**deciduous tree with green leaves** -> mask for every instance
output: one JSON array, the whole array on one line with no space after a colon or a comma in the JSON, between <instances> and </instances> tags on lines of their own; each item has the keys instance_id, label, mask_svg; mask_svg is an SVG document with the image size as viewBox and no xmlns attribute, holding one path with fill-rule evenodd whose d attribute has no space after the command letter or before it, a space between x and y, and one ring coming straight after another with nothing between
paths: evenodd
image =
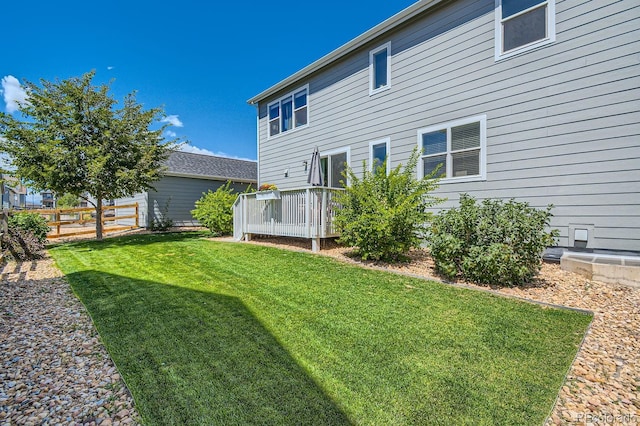
<instances>
[{"instance_id":1,"label":"deciduous tree with green leaves","mask_svg":"<svg viewBox=\"0 0 640 426\"><path fill-rule=\"evenodd\" d=\"M162 125L160 120L165 116L161 108L144 109L136 100L135 92L128 94L119 109L117 100L110 94L110 84L94 85L92 81L96 72L92 71L81 76L54 82L41 80L39 85L30 82L26 83L27 100L19 105L21 120L5 113L0 113L0 148L9 155L15 173L32 187L41 190L48 189L61 194L66 193L84 198L95 207L97 218L102 216L103 200L125 197L152 188L152 184L162 176L163 166L171 151L175 149L177 140L164 140L163 133L168 124ZM96 238L102 239L102 223L98 220L96 226ZM155 131L150 128L157 123Z\"/></svg>"},{"instance_id":2,"label":"deciduous tree with green leaves","mask_svg":"<svg viewBox=\"0 0 640 426\"><path fill-rule=\"evenodd\" d=\"M78 196L71 194L67 193L57 198L57 206L60 208L74 208L79 206L80 204L80 199Z\"/></svg>"}]
</instances>

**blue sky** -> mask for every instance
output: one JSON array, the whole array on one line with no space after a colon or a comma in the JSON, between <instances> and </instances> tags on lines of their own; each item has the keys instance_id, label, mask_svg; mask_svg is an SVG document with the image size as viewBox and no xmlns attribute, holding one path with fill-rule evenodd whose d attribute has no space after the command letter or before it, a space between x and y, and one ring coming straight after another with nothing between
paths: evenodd
<instances>
[{"instance_id":1,"label":"blue sky","mask_svg":"<svg viewBox=\"0 0 640 426\"><path fill-rule=\"evenodd\" d=\"M12 100L21 95L21 84L27 81L64 79L96 70L95 83L112 82L112 95L121 100L126 93L136 90L138 101L148 107L162 106L174 125L169 130L190 142L193 150L240 158L256 159L256 113L246 100L297 71L408 6L415 1L352 0L348 1L328 0L320 2L288 1L283 2L253 1L198 2L190 0L178 2L150 1L39 1L32 2L7 1L2 5L4 50L0 55L0 77L2 81L1 111L12 112Z\"/></svg>"}]
</instances>

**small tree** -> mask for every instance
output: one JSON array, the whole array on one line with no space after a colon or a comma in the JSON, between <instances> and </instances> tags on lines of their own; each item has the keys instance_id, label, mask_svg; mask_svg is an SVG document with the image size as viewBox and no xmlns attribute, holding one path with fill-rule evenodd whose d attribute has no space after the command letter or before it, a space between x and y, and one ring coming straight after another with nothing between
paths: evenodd
<instances>
[{"instance_id":1,"label":"small tree","mask_svg":"<svg viewBox=\"0 0 640 426\"><path fill-rule=\"evenodd\" d=\"M213 233L217 235L225 235L233 233L233 217L232 208L237 196L234 192L234 188L230 188L230 180L225 185L221 186L214 192L210 190L206 193L203 193L203 197L195 202L195 209L191 211L192 216L199 221L201 225L206 227Z\"/></svg>"},{"instance_id":2,"label":"small tree","mask_svg":"<svg viewBox=\"0 0 640 426\"><path fill-rule=\"evenodd\" d=\"M57 198L57 206L64 209L78 207L80 204L80 199L78 196L71 194L67 193Z\"/></svg>"},{"instance_id":3,"label":"small tree","mask_svg":"<svg viewBox=\"0 0 640 426\"><path fill-rule=\"evenodd\" d=\"M351 181L345 191L337 194L336 200L341 207L337 212L335 222L341 234L340 242L356 248L363 259L396 261L403 259L410 249L419 247L425 237L432 214L428 209L444 200L432 196L431 192L437 188L436 171L420 180L416 179L416 168L420 155L418 149L414 149L404 170L400 165L387 174L385 165L375 168L375 172L369 171L364 162L362 178L357 177L351 168L347 167L345 175Z\"/></svg>"},{"instance_id":4,"label":"small tree","mask_svg":"<svg viewBox=\"0 0 640 426\"><path fill-rule=\"evenodd\" d=\"M152 188L152 184L162 176L163 165L175 145L173 141L165 142L162 135L167 124L151 131L150 126L165 116L159 108L144 110L136 101L134 92L126 96L122 108L116 109L117 102L109 93L109 85L94 86L92 82L95 72L89 72L81 77L52 82L41 80L41 86L26 82L27 100L21 104L19 109L25 120L21 121L8 114L0 113L0 148L9 155L16 174L37 190L49 189L60 194L68 193L83 198L94 206L98 218L102 217L103 200L125 197ZM102 223L98 220L96 224L96 237L102 239Z\"/></svg>"}]
</instances>

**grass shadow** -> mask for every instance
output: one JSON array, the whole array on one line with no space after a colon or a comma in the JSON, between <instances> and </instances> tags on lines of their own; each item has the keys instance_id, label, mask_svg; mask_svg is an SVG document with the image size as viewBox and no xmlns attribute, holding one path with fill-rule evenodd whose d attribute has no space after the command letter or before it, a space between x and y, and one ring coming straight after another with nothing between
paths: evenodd
<instances>
[{"instance_id":1,"label":"grass shadow","mask_svg":"<svg viewBox=\"0 0 640 426\"><path fill-rule=\"evenodd\" d=\"M91 314L101 337L133 394L142 418L148 424L350 424L347 416L324 392L239 299L234 297L89 270L67 275L68 280ZM126 238L109 244L137 244L135 238ZM160 237L164 239L193 238L192 234Z\"/></svg>"}]
</instances>

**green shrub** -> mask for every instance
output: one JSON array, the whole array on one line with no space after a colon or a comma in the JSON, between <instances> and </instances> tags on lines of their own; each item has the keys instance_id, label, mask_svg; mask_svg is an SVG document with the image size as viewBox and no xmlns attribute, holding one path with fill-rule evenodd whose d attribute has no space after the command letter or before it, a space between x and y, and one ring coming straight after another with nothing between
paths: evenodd
<instances>
[{"instance_id":1,"label":"green shrub","mask_svg":"<svg viewBox=\"0 0 640 426\"><path fill-rule=\"evenodd\" d=\"M9 229L20 229L32 232L35 237L41 242L46 241L46 236L50 229L45 219L40 215L36 213L31 213L23 212L21 213L16 213L9 216L8 221L8 225Z\"/></svg>"},{"instance_id":2,"label":"green shrub","mask_svg":"<svg viewBox=\"0 0 640 426\"><path fill-rule=\"evenodd\" d=\"M195 202L195 209L191 211L192 216L213 233L217 235L225 235L232 234L233 230L233 218L232 207L237 197L232 187L231 189L229 180L226 184L220 187L214 192L210 190L206 193L203 193L203 197Z\"/></svg>"},{"instance_id":3,"label":"green shrub","mask_svg":"<svg viewBox=\"0 0 640 426\"><path fill-rule=\"evenodd\" d=\"M524 202L493 200L485 200L479 205L473 197L461 193L459 208L454 208L441 212L433 218L429 240L431 253L438 271L450 280L459 276L473 282L503 285L519 285L529 281L536 275L540 268L544 249L554 244L558 234L557 230L546 231L550 221L552 204L545 209L537 209Z\"/></svg>"},{"instance_id":4,"label":"green shrub","mask_svg":"<svg viewBox=\"0 0 640 426\"><path fill-rule=\"evenodd\" d=\"M80 206L80 198L72 194L66 193L61 196L57 198L56 203L57 207L63 209L74 208Z\"/></svg>"},{"instance_id":5,"label":"green shrub","mask_svg":"<svg viewBox=\"0 0 640 426\"><path fill-rule=\"evenodd\" d=\"M400 165L387 174L385 165L376 168L374 172L369 171L363 162L363 178L358 178L348 166L344 176L350 179L350 185L336 196L336 200L341 207L336 213L335 223L341 234L340 242L357 248L358 254L364 259L392 261L403 260L410 249L418 247L423 242L432 213L428 211L429 207L443 201L430 195L437 186L437 179L434 179L435 172L421 180L416 179L416 168L419 157L419 151L415 149L403 171Z\"/></svg>"}]
</instances>

